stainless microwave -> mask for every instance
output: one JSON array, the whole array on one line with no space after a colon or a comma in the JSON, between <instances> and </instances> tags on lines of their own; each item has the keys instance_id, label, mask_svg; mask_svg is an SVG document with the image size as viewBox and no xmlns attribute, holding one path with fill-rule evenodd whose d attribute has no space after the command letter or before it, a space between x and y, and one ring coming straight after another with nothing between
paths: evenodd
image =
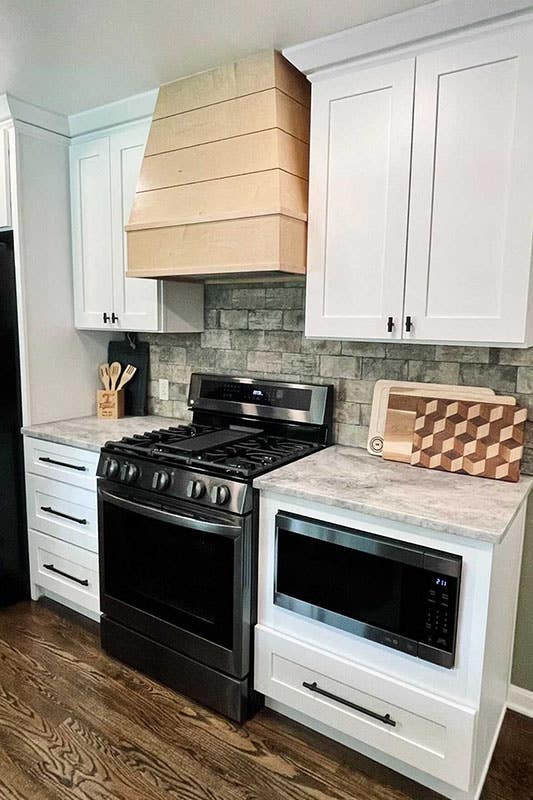
<instances>
[{"instance_id":1,"label":"stainless microwave","mask_svg":"<svg viewBox=\"0 0 533 800\"><path fill-rule=\"evenodd\" d=\"M276 516L274 603L291 611L447 668L454 667L462 562L460 556L418 546L363 531L335 525L280 511Z\"/></svg>"}]
</instances>

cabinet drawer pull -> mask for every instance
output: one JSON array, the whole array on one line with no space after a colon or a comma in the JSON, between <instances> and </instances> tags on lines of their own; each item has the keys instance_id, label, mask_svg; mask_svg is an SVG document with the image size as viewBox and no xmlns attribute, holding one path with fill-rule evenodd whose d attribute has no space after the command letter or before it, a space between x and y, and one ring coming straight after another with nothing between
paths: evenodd
<instances>
[{"instance_id":1,"label":"cabinet drawer pull","mask_svg":"<svg viewBox=\"0 0 533 800\"><path fill-rule=\"evenodd\" d=\"M304 681L302 685L309 690L333 700L351 708L370 717L386 724L394 727L397 725L396 721L391 718L389 714L380 715L372 711L333 694L319 687L316 682L310 683Z\"/></svg>"},{"instance_id":2,"label":"cabinet drawer pull","mask_svg":"<svg viewBox=\"0 0 533 800\"><path fill-rule=\"evenodd\" d=\"M394 328L394 320L392 316L390 316L388 317L387 326L387 331L388 333L392 333Z\"/></svg>"},{"instance_id":3,"label":"cabinet drawer pull","mask_svg":"<svg viewBox=\"0 0 533 800\"><path fill-rule=\"evenodd\" d=\"M86 579L81 579L71 575L57 568L52 564L43 564L43 567L48 570L58 574L69 579L78 583L84 586L89 586L89 581Z\"/></svg>"},{"instance_id":4,"label":"cabinet drawer pull","mask_svg":"<svg viewBox=\"0 0 533 800\"><path fill-rule=\"evenodd\" d=\"M65 467L79 471L87 471L87 467L84 466L74 465L64 462L55 460L48 457L39 457L39 461L47 463L61 466Z\"/></svg>"},{"instance_id":5,"label":"cabinet drawer pull","mask_svg":"<svg viewBox=\"0 0 533 800\"><path fill-rule=\"evenodd\" d=\"M406 332L410 332L414 326L414 324L411 316L407 315L405 319L405 328Z\"/></svg>"},{"instance_id":6,"label":"cabinet drawer pull","mask_svg":"<svg viewBox=\"0 0 533 800\"><path fill-rule=\"evenodd\" d=\"M87 525L87 519L83 518L78 518L64 513L53 509L52 507L41 507L41 510L47 513L64 518L77 523L81 525Z\"/></svg>"}]
</instances>

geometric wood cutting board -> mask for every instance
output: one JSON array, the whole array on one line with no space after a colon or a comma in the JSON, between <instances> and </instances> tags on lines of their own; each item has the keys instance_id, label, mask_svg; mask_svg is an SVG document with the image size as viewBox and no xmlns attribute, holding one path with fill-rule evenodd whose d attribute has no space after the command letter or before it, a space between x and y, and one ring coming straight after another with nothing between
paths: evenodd
<instances>
[{"instance_id":1,"label":"geometric wood cutting board","mask_svg":"<svg viewBox=\"0 0 533 800\"><path fill-rule=\"evenodd\" d=\"M518 481L523 450L527 409L493 403L453 400L420 398L417 407L410 464L416 466L507 481Z\"/></svg>"},{"instance_id":2,"label":"geometric wood cutting board","mask_svg":"<svg viewBox=\"0 0 533 800\"><path fill-rule=\"evenodd\" d=\"M466 397L454 394L447 395L438 393L434 395L426 390L425 392L413 392L409 394L390 392L388 399L388 404L384 428L382 455L384 459L398 461L404 463L411 463L412 447L419 400L423 398L432 399L442 398L449 402L457 400L469 400L473 402L496 402L500 405L509 405L516 406L516 399L511 396L482 395Z\"/></svg>"}]
</instances>

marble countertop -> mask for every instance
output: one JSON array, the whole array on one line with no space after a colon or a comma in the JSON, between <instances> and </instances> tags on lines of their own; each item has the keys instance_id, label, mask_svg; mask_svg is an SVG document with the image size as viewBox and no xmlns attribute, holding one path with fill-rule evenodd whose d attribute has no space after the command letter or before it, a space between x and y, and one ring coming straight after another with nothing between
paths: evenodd
<instances>
[{"instance_id":1,"label":"marble countertop","mask_svg":"<svg viewBox=\"0 0 533 800\"><path fill-rule=\"evenodd\" d=\"M144 433L146 431L189 423L183 420L158 416L149 415L126 417L116 420L100 419L94 416L77 418L35 425L22 428L22 433L27 436L98 452L107 441L120 439L125 436Z\"/></svg>"},{"instance_id":2,"label":"marble countertop","mask_svg":"<svg viewBox=\"0 0 533 800\"><path fill-rule=\"evenodd\" d=\"M360 448L335 445L255 479L254 486L260 490L350 510L358 513L418 526L430 530L463 536L496 544L502 540L525 498L533 486L533 478L524 475L518 483L513 483L441 472L385 460L369 454Z\"/></svg>"}]
</instances>

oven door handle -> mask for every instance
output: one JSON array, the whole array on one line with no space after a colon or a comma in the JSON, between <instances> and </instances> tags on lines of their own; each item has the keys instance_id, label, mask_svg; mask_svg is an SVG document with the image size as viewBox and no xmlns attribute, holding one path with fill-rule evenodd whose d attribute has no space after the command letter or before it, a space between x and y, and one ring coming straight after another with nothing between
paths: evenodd
<instances>
[{"instance_id":1,"label":"oven door handle","mask_svg":"<svg viewBox=\"0 0 533 800\"><path fill-rule=\"evenodd\" d=\"M105 501L125 510L133 511L152 518L162 520L174 525L179 525L202 532L235 537L242 534L242 526L209 521L186 516L145 505L141 503L129 500L111 493L104 489L99 488L99 494Z\"/></svg>"}]
</instances>

